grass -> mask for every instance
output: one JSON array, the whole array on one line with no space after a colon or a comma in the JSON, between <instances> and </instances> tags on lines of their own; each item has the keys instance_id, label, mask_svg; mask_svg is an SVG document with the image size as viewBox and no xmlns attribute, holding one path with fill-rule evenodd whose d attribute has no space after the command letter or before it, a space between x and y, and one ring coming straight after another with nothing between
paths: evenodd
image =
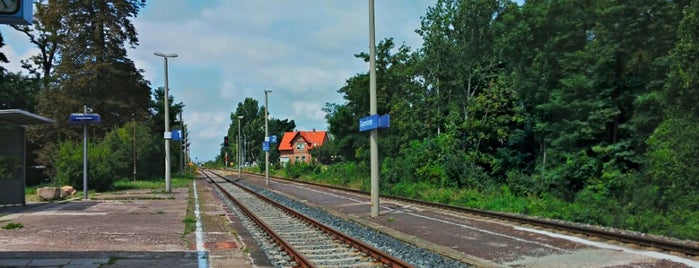
<instances>
[{"instance_id":1,"label":"grass","mask_svg":"<svg viewBox=\"0 0 699 268\"><path fill-rule=\"evenodd\" d=\"M137 189L147 189L160 190L164 191L165 187L165 182L163 179L155 180L138 180L134 181L129 179L123 179L115 182L113 188L114 191L119 191ZM171 187L173 188L188 187L192 180L192 177L173 177L171 180Z\"/></svg>"},{"instance_id":2,"label":"grass","mask_svg":"<svg viewBox=\"0 0 699 268\"><path fill-rule=\"evenodd\" d=\"M185 217L183 220L185 227L181 238L186 248L190 248L190 241L187 236L192 232L195 231L196 225L196 220L194 212L195 205L194 200L194 195L193 191L194 191L193 187L189 187L188 193L189 195Z\"/></svg>"},{"instance_id":3,"label":"grass","mask_svg":"<svg viewBox=\"0 0 699 268\"><path fill-rule=\"evenodd\" d=\"M10 222L8 223L1 228L7 230L16 229L20 229L24 227L21 223Z\"/></svg>"},{"instance_id":4,"label":"grass","mask_svg":"<svg viewBox=\"0 0 699 268\"><path fill-rule=\"evenodd\" d=\"M120 191L137 189L152 190L152 193L165 193L165 182L163 178L156 178L158 179L146 180L142 180L122 179L115 181L111 190L101 193L109 193L114 194ZM43 183L43 184L27 186L25 188L25 200L28 202L39 202L43 201L37 196L37 189L45 187L58 187L57 183ZM182 177L173 177L171 180L171 188L189 187L194 177L194 174L186 174ZM78 191L73 195L77 197L81 197L85 194L81 191ZM97 192L91 189L88 193L89 196L94 196Z\"/></svg>"}]
</instances>

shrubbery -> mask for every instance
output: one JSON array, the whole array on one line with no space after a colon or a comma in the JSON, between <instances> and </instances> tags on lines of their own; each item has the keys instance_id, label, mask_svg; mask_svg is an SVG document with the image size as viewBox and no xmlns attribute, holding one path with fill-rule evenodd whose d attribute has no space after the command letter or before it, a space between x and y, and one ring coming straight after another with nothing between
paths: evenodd
<instances>
[{"instance_id":1,"label":"shrubbery","mask_svg":"<svg viewBox=\"0 0 699 268\"><path fill-rule=\"evenodd\" d=\"M160 159L160 152L155 142L157 140L146 125L132 122L121 128L114 129L101 140L88 142L87 168L88 174L88 190L106 191L110 189L115 181L124 178L133 178L133 151L134 147L133 128L136 127L137 171L138 178L150 178L158 174L162 174L162 161L154 161L154 157ZM83 142L64 141L59 143L58 148L53 160L56 170L56 179L60 185L70 185L82 191L83 185Z\"/></svg>"}]
</instances>

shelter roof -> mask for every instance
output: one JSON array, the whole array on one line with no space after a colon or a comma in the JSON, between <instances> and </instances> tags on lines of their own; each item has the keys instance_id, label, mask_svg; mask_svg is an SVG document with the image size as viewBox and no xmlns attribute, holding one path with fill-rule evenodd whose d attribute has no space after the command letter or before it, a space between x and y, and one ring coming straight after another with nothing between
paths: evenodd
<instances>
[{"instance_id":1,"label":"shelter roof","mask_svg":"<svg viewBox=\"0 0 699 268\"><path fill-rule=\"evenodd\" d=\"M55 121L51 119L22 110L18 109L6 109L4 110L0 110L0 124L19 125L31 125L38 124L55 123Z\"/></svg>"}]
</instances>

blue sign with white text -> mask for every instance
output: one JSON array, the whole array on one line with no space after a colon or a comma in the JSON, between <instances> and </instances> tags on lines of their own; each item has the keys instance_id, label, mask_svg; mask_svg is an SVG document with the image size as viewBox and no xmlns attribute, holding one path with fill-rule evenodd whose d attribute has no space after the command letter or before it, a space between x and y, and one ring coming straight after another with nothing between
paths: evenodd
<instances>
[{"instance_id":1,"label":"blue sign with white text","mask_svg":"<svg viewBox=\"0 0 699 268\"><path fill-rule=\"evenodd\" d=\"M91 114L75 113L71 113L69 117L69 118L70 123L87 124L94 123L100 123L100 115L98 114Z\"/></svg>"},{"instance_id":2,"label":"blue sign with white text","mask_svg":"<svg viewBox=\"0 0 699 268\"><path fill-rule=\"evenodd\" d=\"M183 140L182 130L174 130L172 133L171 139L175 141L179 141Z\"/></svg>"},{"instance_id":3,"label":"blue sign with white text","mask_svg":"<svg viewBox=\"0 0 699 268\"><path fill-rule=\"evenodd\" d=\"M390 115L388 114L383 115L379 116L378 114L374 114L366 117L360 118L359 123L359 128L360 132L370 130L381 128L388 128L390 125Z\"/></svg>"},{"instance_id":4,"label":"blue sign with white text","mask_svg":"<svg viewBox=\"0 0 699 268\"><path fill-rule=\"evenodd\" d=\"M359 132L364 131L371 130L375 129L379 127L379 116L378 114L374 114L366 117L360 118L359 123Z\"/></svg>"},{"instance_id":5,"label":"blue sign with white text","mask_svg":"<svg viewBox=\"0 0 699 268\"><path fill-rule=\"evenodd\" d=\"M262 145L263 152L264 151L269 151L270 149L270 143L268 141L264 141Z\"/></svg>"},{"instance_id":6,"label":"blue sign with white text","mask_svg":"<svg viewBox=\"0 0 699 268\"><path fill-rule=\"evenodd\" d=\"M276 135L273 135L269 136L269 143L274 144L275 144L279 141L278 140Z\"/></svg>"}]
</instances>

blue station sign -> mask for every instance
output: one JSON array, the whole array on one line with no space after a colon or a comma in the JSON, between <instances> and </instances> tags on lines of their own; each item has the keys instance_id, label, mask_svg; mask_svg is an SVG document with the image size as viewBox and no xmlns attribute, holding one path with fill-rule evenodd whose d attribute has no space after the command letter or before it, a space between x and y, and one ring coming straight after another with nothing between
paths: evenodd
<instances>
[{"instance_id":1,"label":"blue station sign","mask_svg":"<svg viewBox=\"0 0 699 268\"><path fill-rule=\"evenodd\" d=\"M388 114L382 115L374 114L366 117L360 118L359 123L359 128L360 132L370 130L381 128L388 128L390 125L390 115Z\"/></svg>"},{"instance_id":2,"label":"blue station sign","mask_svg":"<svg viewBox=\"0 0 699 268\"><path fill-rule=\"evenodd\" d=\"M175 141L179 141L183 140L183 134L182 130L178 129L173 131L172 132L171 139Z\"/></svg>"},{"instance_id":3,"label":"blue station sign","mask_svg":"<svg viewBox=\"0 0 699 268\"><path fill-rule=\"evenodd\" d=\"M262 143L262 147L263 151L269 151L270 149L270 143L269 141L265 141Z\"/></svg>"},{"instance_id":4,"label":"blue station sign","mask_svg":"<svg viewBox=\"0 0 699 268\"><path fill-rule=\"evenodd\" d=\"M71 113L69 117L69 118L70 123L81 124L101 123L101 119L99 114L93 114L75 113Z\"/></svg>"}]
</instances>

